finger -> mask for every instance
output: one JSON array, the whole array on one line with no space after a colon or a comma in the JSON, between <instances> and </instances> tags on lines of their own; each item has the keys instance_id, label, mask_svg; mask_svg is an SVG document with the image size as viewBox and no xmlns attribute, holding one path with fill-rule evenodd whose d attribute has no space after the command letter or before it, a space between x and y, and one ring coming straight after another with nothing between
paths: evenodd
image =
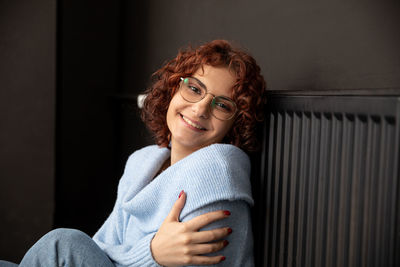
<instances>
[{"instance_id":1,"label":"finger","mask_svg":"<svg viewBox=\"0 0 400 267\"><path fill-rule=\"evenodd\" d=\"M208 265L217 264L226 259L224 256L218 255L220 256L211 256L213 257L207 256L194 256L189 259L191 260L184 264L186 265Z\"/></svg>"},{"instance_id":2,"label":"finger","mask_svg":"<svg viewBox=\"0 0 400 267\"><path fill-rule=\"evenodd\" d=\"M191 254L196 255L200 255L207 254L219 251L225 247L229 244L229 242L225 240L221 241L215 242L214 243L204 244L197 244L191 245L190 250L191 250Z\"/></svg>"},{"instance_id":3,"label":"finger","mask_svg":"<svg viewBox=\"0 0 400 267\"><path fill-rule=\"evenodd\" d=\"M227 236L232 233L232 229L228 227L224 227L226 228L220 228L211 230L195 232L191 234L191 243L193 244L208 243L215 240L221 239Z\"/></svg>"},{"instance_id":4,"label":"finger","mask_svg":"<svg viewBox=\"0 0 400 267\"><path fill-rule=\"evenodd\" d=\"M220 211L215 211L203 214L196 217L184 223L188 226L189 229L196 231L213 222L216 221L229 217L230 213L229 211L223 210L218 210Z\"/></svg>"},{"instance_id":5,"label":"finger","mask_svg":"<svg viewBox=\"0 0 400 267\"><path fill-rule=\"evenodd\" d=\"M179 217L182 210L185 204L186 198L186 193L182 190L179 195L178 198L171 209L171 210L166 219L166 221L179 221Z\"/></svg>"}]
</instances>

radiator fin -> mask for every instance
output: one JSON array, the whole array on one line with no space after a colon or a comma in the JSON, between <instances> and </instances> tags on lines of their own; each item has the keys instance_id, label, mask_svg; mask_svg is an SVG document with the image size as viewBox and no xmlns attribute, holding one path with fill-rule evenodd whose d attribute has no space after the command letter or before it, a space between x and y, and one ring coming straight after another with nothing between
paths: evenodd
<instances>
[{"instance_id":1,"label":"radiator fin","mask_svg":"<svg viewBox=\"0 0 400 267\"><path fill-rule=\"evenodd\" d=\"M398 175L399 131L398 104L393 114L379 114L334 112L273 108L268 113L265 172L263 193L265 214L264 266L341 266L395 266L400 263L399 249L399 194Z\"/></svg>"}]
</instances>

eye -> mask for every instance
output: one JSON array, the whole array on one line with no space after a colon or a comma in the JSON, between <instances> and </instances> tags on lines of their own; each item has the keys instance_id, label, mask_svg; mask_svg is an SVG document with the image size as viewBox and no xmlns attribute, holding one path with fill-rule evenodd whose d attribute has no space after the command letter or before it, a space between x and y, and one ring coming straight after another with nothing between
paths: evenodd
<instances>
[{"instance_id":1,"label":"eye","mask_svg":"<svg viewBox=\"0 0 400 267\"><path fill-rule=\"evenodd\" d=\"M219 110L226 112L231 112L232 110L232 109L231 105L227 104L223 102L216 102L215 105L215 107Z\"/></svg>"},{"instance_id":2,"label":"eye","mask_svg":"<svg viewBox=\"0 0 400 267\"><path fill-rule=\"evenodd\" d=\"M203 90L201 86L197 83L195 79L191 78L186 78L182 80L185 86L187 93L191 94L192 95L203 95Z\"/></svg>"},{"instance_id":3,"label":"eye","mask_svg":"<svg viewBox=\"0 0 400 267\"><path fill-rule=\"evenodd\" d=\"M188 85L188 87L191 91L192 93L200 95L202 94L202 91L195 86L191 85Z\"/></svg>"}]
</instances>

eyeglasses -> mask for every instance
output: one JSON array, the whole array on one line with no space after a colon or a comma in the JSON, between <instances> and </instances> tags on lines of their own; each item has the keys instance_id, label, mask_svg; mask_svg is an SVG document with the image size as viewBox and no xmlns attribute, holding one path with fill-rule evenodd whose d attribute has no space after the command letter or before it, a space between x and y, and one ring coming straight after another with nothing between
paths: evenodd
<instances>
[{"instance_id":1,"label":"eyeglasses","mask_svg":"<svg viewBox=\"0 0 400 267\"><path fill-rule=\"evenodd\" d=\"M206 95L209 94L213 96L213 98L210 104L211 108L211 114L216 118L220 120L229 120L234 117L237 111L237 107L235 103L230 98L223 96L216 96L210 93L208 93L204 85L197 79L192 77L186 78L180 78L182 82L181 83L179 91L183 99L191 103L195 103L200 101L205 98Z\"/></svg>"}]
</instances>

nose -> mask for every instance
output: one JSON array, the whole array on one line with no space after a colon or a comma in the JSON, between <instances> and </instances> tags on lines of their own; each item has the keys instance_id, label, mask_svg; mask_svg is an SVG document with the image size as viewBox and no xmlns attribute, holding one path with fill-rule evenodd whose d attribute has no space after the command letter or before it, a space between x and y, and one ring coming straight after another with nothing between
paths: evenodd
<instances>
[{"instance_id":1,"label":"nose","mask_svg":"<svg viewBox=\"0 0 400 267\"><path fill-rule=\"evenodd\" d=\"M203 119L208 119L210 115L211 109L210 111L211 104L213 97L212 95L208 94L203 99L198 102L192 104L192 112L193 112L195 116L205 118Z\"/></svg>"}]
</instances>

